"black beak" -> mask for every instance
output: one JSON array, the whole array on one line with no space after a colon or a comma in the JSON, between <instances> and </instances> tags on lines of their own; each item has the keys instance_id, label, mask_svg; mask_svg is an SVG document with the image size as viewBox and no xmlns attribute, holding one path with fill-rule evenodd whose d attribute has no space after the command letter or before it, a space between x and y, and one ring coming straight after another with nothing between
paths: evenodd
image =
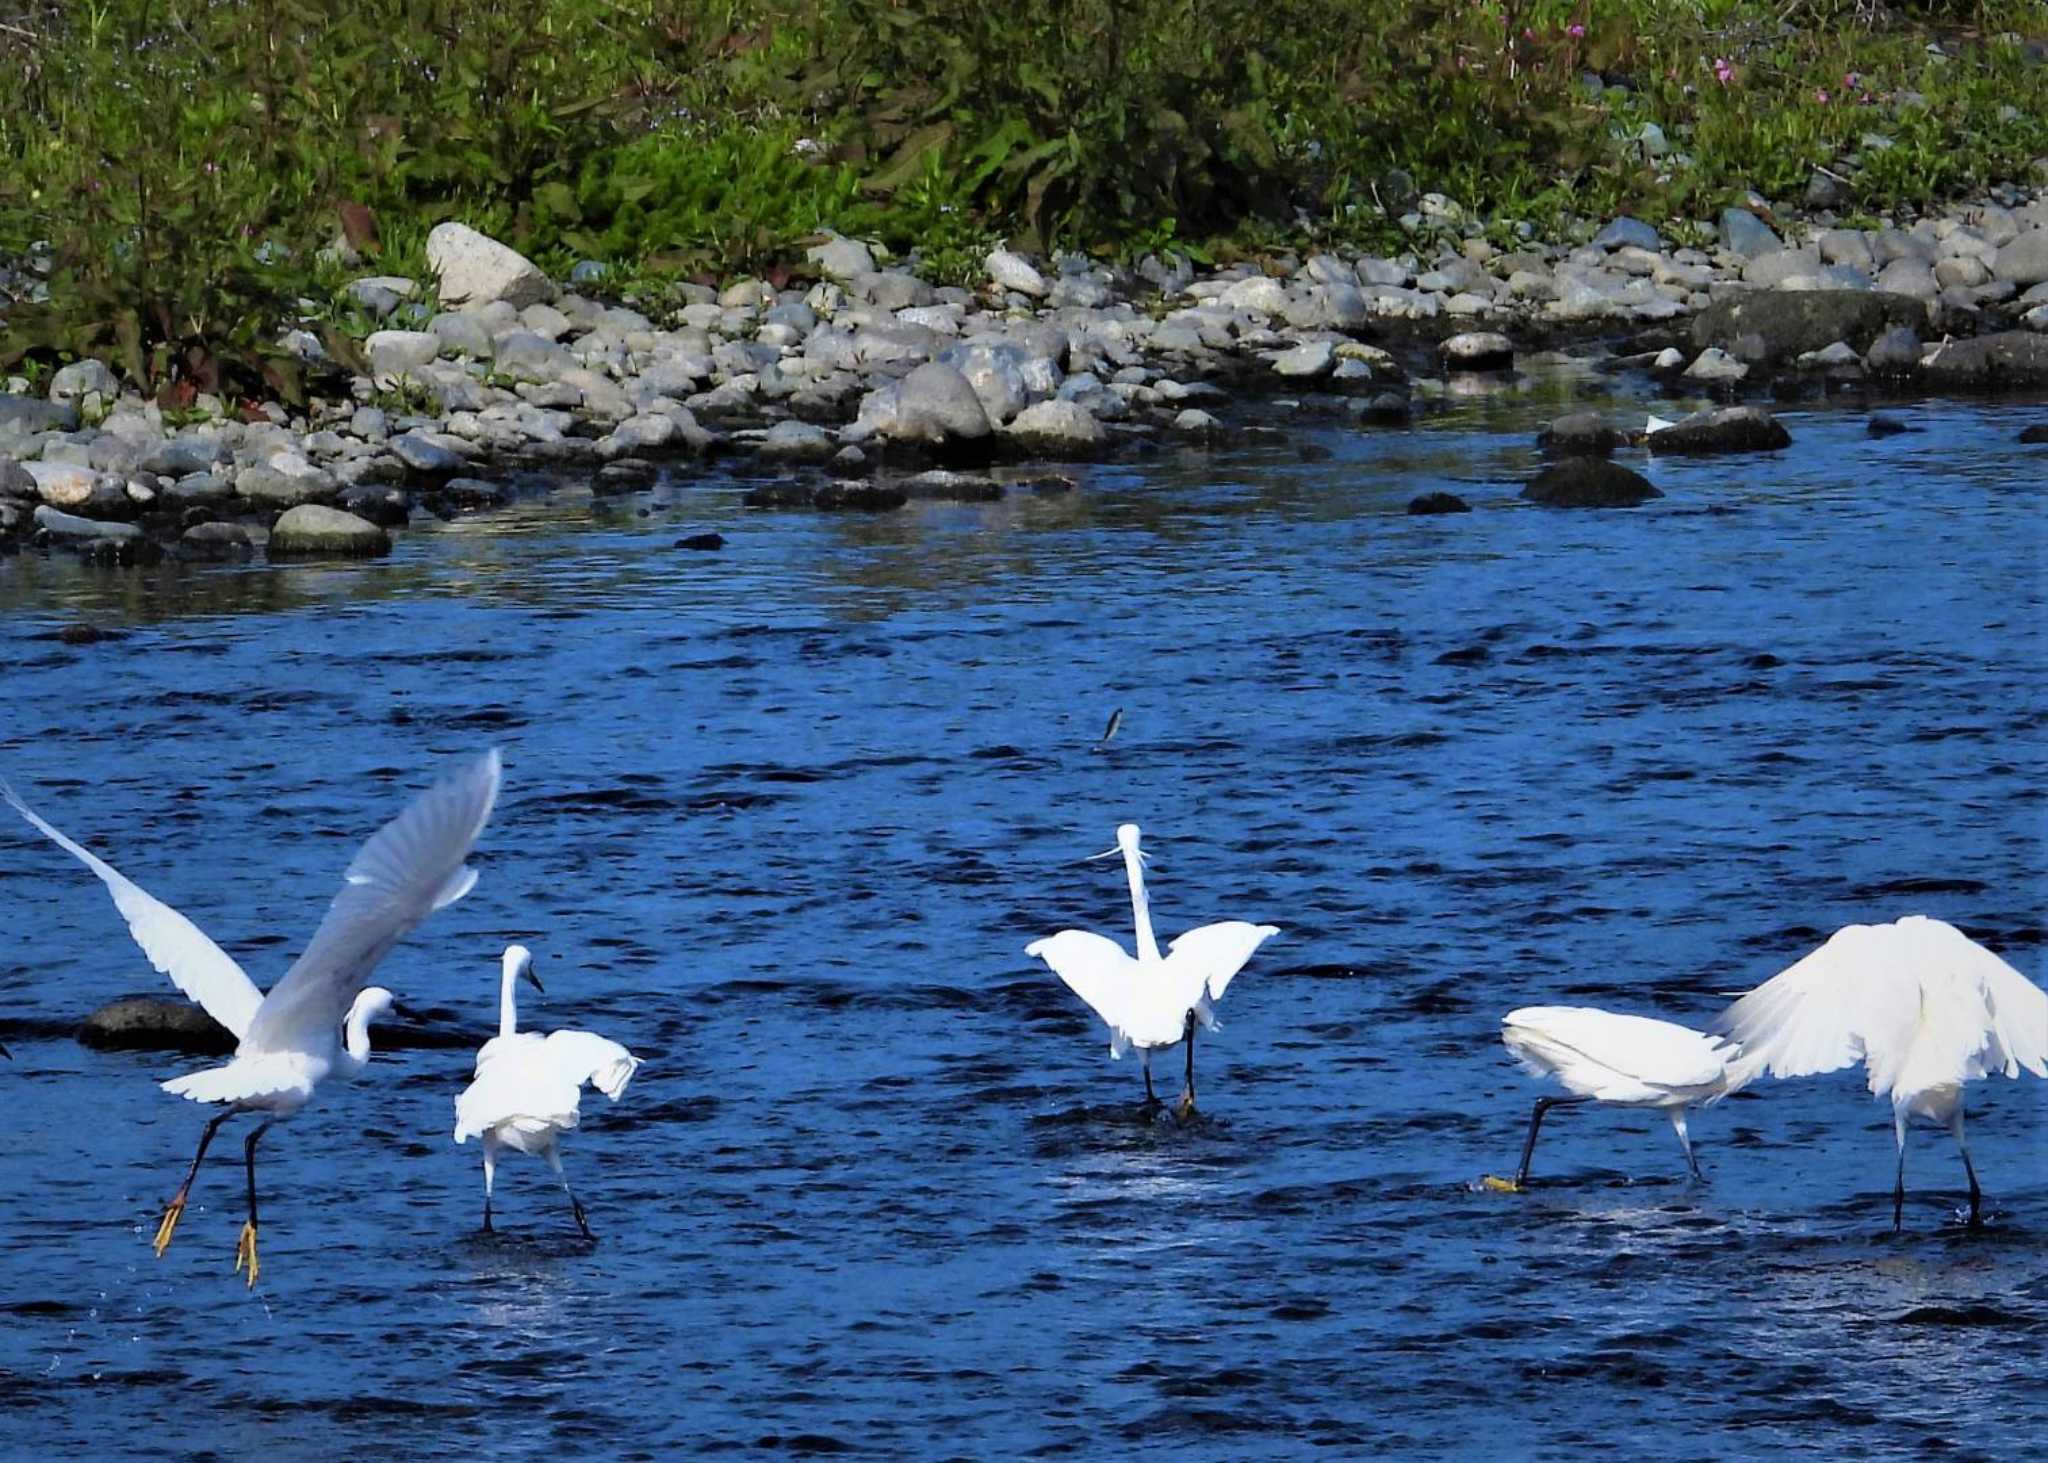
<instances>
[{"instance_id":1,"label":"black beak","mask_svg":"<svg viewBox=\"0 0 2048 1463\"><path fill-rule=\"evenodd\" d=\"M0 1055L12 1061L12 1053L2 1044L0 1044Z\"/></svg>"},{"instance_id":2,"label":"black beak","mask_svg":"<svg viewBox=\"0 0 2048 1463\"><path fill-rule=\"evenodd\" d=\"M524 976L534 987L538 991L545 995L545 988L532 966L530 965L524 970Z\"/></svg>"},{"instance_id":3,"label":"black beak","mask_svg":"<svg viewBox=\"0 0 2048 1463\"><path fill-rule=\"evenodd\" d=\"M420 1019L420 1013L406 1003L394 1000L390 1009L392 1014L409 1022L417 1023Z\"/></svg>"}]
</instances>

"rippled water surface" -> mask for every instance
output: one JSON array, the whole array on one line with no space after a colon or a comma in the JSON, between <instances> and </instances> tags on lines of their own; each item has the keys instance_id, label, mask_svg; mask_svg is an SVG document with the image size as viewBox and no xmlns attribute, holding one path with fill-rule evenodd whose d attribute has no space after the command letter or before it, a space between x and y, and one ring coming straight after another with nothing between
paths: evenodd
<instances>
[{"instance_id":1,"label":"rippled water surface","mask_svg":"<svg viewBox=\"0 0 2048 1463\"><path fill-rule=\"evenodd\" d=\"M2048 575L2040 451L2023 456L2011 407L1909 409L1921 433L1872 442L1855 413L1788 412L1797 446L1778 456L1641 465L1668 496L1638 512L1554 513L1515 502L1540 406L1475 403L1416 432L1365 436L1323 420L1245 448L1085 471L1078 491L866 518L748 513L736 481L692 479L602 504L571 488L495 518L409 534L383 564L102 571L28 557L0 562L0 768L56 822L200 922L268 985L316 922L354 845L448 758L498 743L509 771L474 893L400 946L379 975L415 1008L490 1034L501 944L528 940L548 986L523 1015L625 1040L647 1063L616 1108L593 1096L564 1156L602 1242L583 1246L543 1165L514 1156L499 1170L498 1236L481 1236L478 1152L448 1141L466 1051L391 1050L266 1140L263 1284L251 1294L232 1273L241 1148L224 1133L166 1258L147 1243L203 1119L154 1085L198 1060L81 1049L71 1023L116 993L161 989L95 880L22 825L0 825L0 1085L15 1115L0 1161L0 1435L48 1455L535 1457L820 1450L881 1457L1446 1455L1653 1457L2036 1453L2048 1421L2048 1082L1991 1080L1969 1089L1971 1144L1993 1208L1984 1232L1960 1226L1961 1170L1945 1134L1913 1134L1905 1233L1890 1233L1890 1117L1851 1074L1761 1087L1694 1119L1710 1184L1692 1187L1661 1117L1581 1108L1551 1118L1528 1195L1480 1191L1480 1175L1512 1171L1536 1085L1507 1063L1496 1024L1517 1003L1598 1003L1698 1023L1846 921L1938 913L2041 974ZM1085 862L1126 818L1145 825L1161 934L1224 917L1279 923L1198 1049L1202 1112L1188 1125L1139 1115L1140 1075L1023 944L1070 924L1129 936L1121 870ZM1410 496L1446 486L1474 502L1470 516L1408 518ZM670 547L705 527L730 539L719 555ZM78 622L125 633L88 645L53 638Z\"/></svg>"}]
</instances>

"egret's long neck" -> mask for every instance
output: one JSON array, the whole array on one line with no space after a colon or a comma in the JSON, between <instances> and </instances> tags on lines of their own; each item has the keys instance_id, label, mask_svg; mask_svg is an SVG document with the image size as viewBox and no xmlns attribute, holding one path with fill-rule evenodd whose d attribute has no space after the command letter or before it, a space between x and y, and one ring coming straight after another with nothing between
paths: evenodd
<instances>
[{"instance_id":1,"label":"egret's long neck","mask_svg":"<svg viewBox=\"0 0 2048 1463\"><path fill-rule=\"evenodd\" d=\"M515 986L517 978L517 967L509 963L504 968L501 990L501 1012L500 1037L510 1037L516 1033L516 1009Z\"/></svg>"},{"instance_id":2,"label":"egret's long neck","mask_svg":"<svg viewBox=\"0 0 2048 1463\"><path fill-rule=\"evenodd\" d=\"M1138 850L1135 845L1125 848L1126 867L1132 898L1139 960L1146 962L1157 962L1161 957L1154 936Z\"/></svg>"},{"instance_id":3,"label":"egret's long neck","mask_svg":"<svg viewBox=\"0 0 2048 1463\"><path fill-rule=\"evenodd\" d=\"M348 1062L353 1069L359 1070L367 1064L371 1051L369 1035L369 1016L366 1010L354 1009L349 1014L344 1027L344 1046Z\"/></svg>"}]
</instances>

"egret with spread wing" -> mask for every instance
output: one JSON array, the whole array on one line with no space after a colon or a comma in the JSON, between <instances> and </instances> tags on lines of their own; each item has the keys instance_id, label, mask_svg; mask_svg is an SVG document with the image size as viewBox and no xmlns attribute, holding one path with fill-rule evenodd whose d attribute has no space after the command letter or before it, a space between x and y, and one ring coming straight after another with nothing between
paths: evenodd
<instances>
[{"instance_id":1,"label":"egret with spread wing","mask_svg":"<svg viewBox=\"0 0 2048 1463\"><path fill-rule=\"evenodd\" d=\"M1128 822L1117 829L1118 848L1096 858L1123 854L1132 899L1138 956L1134 959L1112 939L1090 932L1069 929L1030 944L1024 953L1043 960L1109 1027L1111 1057L1118 1058L1132 1046L1141 1052L1148 1106L1158 1106L1149 1069L1152 1051L1186 1042L1186 1077L1178 1111L1185 1117L1194 1107L1194 1036L1197 1024L1218 1030L1212 1007L1259 946L1280 931L1277 927L1232 920L1200 927L1172 940L1163 958L1154 937L1143 878L1139 826Z\"/></svg>"},{"instance_id":2,"label":"egret with spread wing","mask_svg":"<svg viewBox=\"0 0 2048 1463\"><path fill-rule=\"evenodd\" d=\"M1889 924L1844 926L1812 953L1731 1004L1713 1026L1742 1044L1736 1086L1763 1075L1785 1078L1830 1072L1863 1062L1871 1094L1892 1101L1898 1158L1894 1192L1895 1230L1903 1220L1905 1147L1908 1119L1915 1114L1946 1126L1959 1145L1969 1183L1971 1225L1980 1224L1981 1192L1963 1135L1964 1085L1995 1072L2016 1079L2021 1069L2048 1078L2048 993L2001 958L1940 919L1913 915Z\"/></svg>"},{"instance_id":3,"label":"egret with spread wing","mask_svg":"<svg viewBox=\"0 0 2048 1463\"><path fill-rule=\"evenodd\" d=\"M1503 1018L1502 1042L1525 1070L1536 1076L1555 1076L1570 1095L1537 1098L1515 1180L1486 1179L1486 1187L1513 1192L1526 1186L1539 1127L1550 1108L1595 1101L1664 1111L1672 1122L1694 1179L1703 1179L1688 1135L1687 1114L1692 1105L1716 1100L1728 1090L1728 1062L1737 1054L1733 1044L1671 1022L1585 1007L1548 1006L1519 1008Z\"/></svg>"},{"instance_id":4,"label":"egret with spread wing","mask_svg":"<svg viewBox=\"0 0 2048 1463\"><path fill-rule=\"evenodd\" d=\"M456 1101L455 1142L459 1145L472 1136L481 1137L486 1194L483 1229L491 1232L494 1171L500 1146L541 1157L547 1162L569 1198L574 1219L585 1238L595 1240L584 1209L565 1177L558 1152L559 1135L579 1125L581 1088L589 1082L615 1103L622 1095L640 1063L624 1046L592 1033L564 1029L545 1035L518 1032L515 985L522 978L542 991L528 948L515 944L507 947L502 960L500 1033L479 1050L473 1080Z\"/></svg>"},{"instance_id":5,"label":"egret with spread wing","mask_svg":"<svg viewBox=\"0 0 2048 1463\"><path fill-rule=\"evenodd\" d=\"M203 1155L221 1123L239 1111L267 1115L245 1140L249 1212L238 1243L236 1265L254 1286L258 1273L255 1161L257 1144L273 1123L300 1110L329 1075L354 1076L369 1057L367 1023L389 1006L389 992L365 987L370 974L395 942L431 913L467 894L477 876L464 862L490 814L500 785L501 762L495 749L436 783L368 841L348 866L343 885L305 951L266 996L236 962L183 915L161 902L33 812L3 781L0 794L29 822L100 877L150 963L239 1040L231 1061L163 1083L165 1091L222 1109L206 1125L191 1167L164 1215L153 1243L159 1258L171 1243Z\"/></svg>"}]
</instances>

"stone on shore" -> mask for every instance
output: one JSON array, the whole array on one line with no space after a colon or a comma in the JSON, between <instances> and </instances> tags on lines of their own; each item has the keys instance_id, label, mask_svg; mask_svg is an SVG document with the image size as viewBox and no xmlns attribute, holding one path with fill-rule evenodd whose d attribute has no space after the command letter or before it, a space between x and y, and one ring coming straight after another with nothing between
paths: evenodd
<instances>
[{"instance_id":1,"label":"stone on shore","mask_svg":"<svg viewBox=\"0 0 2048 1463\"><path fill-rule=\"evenodd\" d=\"M22 395L0 394L0 448L47 431L69 431L77 428L79 421L77 410L72 403L42 400Z\"/></svg>"},{"instance_id":2,"label":"stone on shore","mask_svg":"<svg viewBox=\"0 0 2048 1463\"><path fill-rule=\"evenodd\" d=\"M74 542L131 541L140 539L143 531L133 524L108 522L67 513L46 503L35 509L33 517L36 525L56 539Z\"/></svg>"},{"instance_id":3,"label":"stone on shore","mask_svg":"<svg viewBox=\"0 0 2048 1463\"><path fill-rule=\"evenodd\" d=\"M1507 335L1492 331L1486 332L1465 332L1446 339L1439 346L1439 354L1446 370L1477 371L1496 371L1512 369L1515 348Z\"/></svg>"},{"instance_id":4,"label":"stone on shore","mask_svg":"<svg viewBox=\"0 0 2048 1463\"><path fill-rule=\"evenodd\" d=\"M1720 239L1723 247L1746 258L1752 258L1780 250L1785 246L1779 236L1755 214L1743 209L1729 208L1720 213L1718 224Z\"/></svg>"},{"instance_id":5,"label":"stone on shore","mask_svg":"<svg viewBox=\"0 0 2048 1463\"><path fill-rule=\"evenodd\" d=\"M1638 473L1601 457L1580 456L1566 458L1542 470L1522 491L1521 498L1546 506L1566 508L1630 507L1663 495Z\"/></svg>"},{"instance_id":6,"label":"stone on shore","mask_svg":"<svg viewBox=\"0 0 2048 1463\"><path fill-rule=\"evenodd\" d=\"M53 374L48 390L49 400L54 403L75 404L94 394L111 403L119 393L119 382L107 365L95 359L86 359L62 367Z\"/></svg>"},{"instance_id":7,"label":"stone on shore","mask_svg":"<svg viewBox=\"0 0 2048 1463\"><path fill-rule=\"evenodd\" d=\"M1661 240L1656 230L1648 224L1625 214L1612 220L1597 233L1590 242L1590 247L1611 251L1633 247L1657 253L1661 246Z\"/></svg>"},{"instance_id":8,"label":"stone on shore","mask_svg":"<svg viewBox=\"0 0 2048 1463\"><path fill-rule=\"evenodd\" d=\"M1103 426L1087 408L1072 400L1049 400L1034 404L1019 414L1009 426L1007 435L1017 446L1036 454L1051 457L1069 457L1093 454L1101 450L1107 435Z\"/></svg>"},{"instance_id":9,"label":"stone on shore","mask_svg":"<svg viewBox=\"0 0 2048 1463\"><path fill-rule=\"evenodd\" d=\"M268 547L269 557L372 557L390 552L391 536L382 528L343 510L317 505L303 505L287 510L272 527Z\"/></svg>"},{"instance_id":10,"label":"stone on shore","mask_svg":"<svg viewBox=\"0 0 2048 1463\"><path fill-rule=\"evenodd\" d=\"M555 288L538 266L511 248L461 223L447 222L434 227L427 240L427 261L440 280L440 297L444 304L474 306L501 300L518 309L554 298Z\"/></svg>"},{"instance_id":11,"label":"stone on shore","mask_svg":"<svg viewBox=\"0 0 2048 1463\"><path fill-rule=\"evenodd\" d=\"M383 390L411 377L418 369L433 364L442 349L442 337L430 331L380 330L369 335L364 345L364 352L370 365L373 384Z\"/></svg>"},{"instance_id":12,"label":"stone on shore","mask_svg":"<svg viewBox=\"0 0 2048 1463\"><path fill-rule=\"evenodd\" d=\"M1776 450L1790 445L1791 437L1783 425L1765 409L1756 406L1737 406L1695 413L1668 427L1648 434L1644 443L1654 453L1693 455Z\"/></svg>"},{"instance_id":13,"label":"stone on shore","mask_svg":"<svg viewBox=\"0 0 2048 1463\"><path fill-rule=\"evenodd\" d=\"M2048 385L2048 337L2025 331L2008 331L1947 342L1929 353L1919 364L1917 375L1922 384L1944 388L1991 389Z\"/></svg>"},{"instance_id":14,"label":"stone on shore","mask_svg":"<svg viewBox=\"0 0 2048 1463\"><path fill-rule=\"evenodd\" d=\"M2048 228L2036 228L2018 234L1997 250L1991 272L2000 280L2019 285L2032 285L2048 281Z\"/></svg>"},{"instance_id":15,"label":"stone on shore","mask_svg":"<svg viewBox=\"0 0 2048 1463\"><path fill-rule=\"evenodd\" d=\"M1717 346L1751 362L1782 363L1840 340L1861 350L1890 328L1923 328L1927 321L1925 304L1909 297L1880 291L1844 290L1757 291L1729 296L1706 307L1693 322L1692 337L1697 347Z\"/></svg>"},{"instance_id":16,"label":"stone on shore","mask_svg":"<svg viewBox=\"0 0 2048 1463\"><path fill-rule=\"evenodd\" d=\"M1001 289L1041 299L1049 293L1049 287L1043 275L1021 255L1005 249L995 249L986 257L985 266L993 283Z\"/></svg>"},{"instance_id":17,"label":"stone on shore","mask_svg":"<svg viewBox=\"0 0 2048 1463\"><path fill-rule=\"evenodd\" d=\"M834 279L846 280L876 271L876 264L872 252L865 243L834 234L825 243L811 247L806 252L806 261L815 266L821 274Z\"/></svg>"},{"instance_id":18,"label":"stone on shore","mask_svg":"<svg viewBox=\"0 0 2048 1463\"><path fill-rule=\"evenodd\" d=\"M234 1051L238 1039L197 1005L184 1000L138 995L116 999L90 1014L81 1025L76 1036L82 1045L98 1049L175 1051L194 1054L224 1054Z\"/></svg>"},{"instance_id":19,"label":"stone on shore","mask_svg":"<svg viewBox=\"0 0 2048 1463\"><path fill-rule=\"evenodd\" d=\"M36 497L54 508L85 513L133 513L134 506L121 479L113 474L99 472L84 464L46 461L33 461L22 465L34 484Z\"/></svg>"},{"instance_id":20,"label":"stone on shore","mask_svg":"<svg viewBox=\"0 0 2048 1463\"><path fill-rule=\"evenodd\" d=\"M901 381L872 392L863 399L855 425L870 434L934 448L954 448L985 443L994 431L982 402L964 374L948 365L928 361L910 372Z\"/></svg>"},{"instance_id":21,"label":"stone on shore","mask_svg":"<svg viewBox=\"0 0 2048 1463\"><path fill-rule=\"evenodd\" d=\"M1556 419L1538 435L1537 444L1540 451L1553 456L1587 456L1606 457L1628 440L1624 433L1610 424L1597 412L1587 411L1567 414Z\"/></svg>"},{"instance_id":22,"label":"stone on shore","mask_svg":"<svg viewBox=\"0 0 2048 1463\"><path fill-rule=\"evenodd\" d=\"M196 524L186 529L179 540L179 552L182 557L193 559L226 559L244 556L252 552L252 541L247 530L239 524L215 521Z\"/></svg>"}]
</instances>

